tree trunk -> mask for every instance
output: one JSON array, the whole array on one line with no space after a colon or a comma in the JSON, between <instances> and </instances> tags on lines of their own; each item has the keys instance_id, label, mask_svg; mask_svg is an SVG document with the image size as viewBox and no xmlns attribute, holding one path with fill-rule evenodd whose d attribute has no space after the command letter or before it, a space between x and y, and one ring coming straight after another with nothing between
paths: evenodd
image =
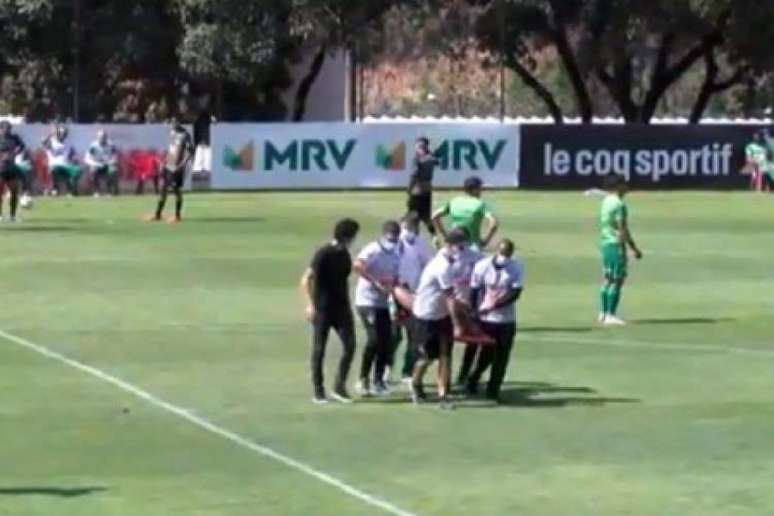
<instances>
[{"instance_id":1,"label":"tree trunk","mask_svg":"<svg viewBox=\"0 0 774 516\"><path fill-rule=\"evenodd\" d=\"M524 83L537 94L540 99L544 102L551 116L556 124L564 124L564 116L561 108L552 94L530 71L515 58L508 56L505 59L505 65L516 72Z\"/></svg>"},{"instance_id":2,"label":"tree trunk","mask_svg":"<svg viewBox=\"0 0 774 516\"><path fill-rule=\"evenodd\" d=\"M564 67L568 74L574 93L579 114L584 124L588 124L592 122L594 109L585 79L581 70L575 53L570 44L565 23L560 7L553 2L551 4L554 14L554 22L555 28L551 31L557 51L560 57Z\"/></svg>"},{"instance_id":3,"label":"tree trunk","mask_svg":"<svg viewBox=\"0 0 774 516\"><path fill-rule=\"evenodd\" d=\"M724 81L717 81L719 70L713 50L709 51L705 56L705 77L701 89L691 112L690 119L690 124L699 124L713 96L722 92L742 82L745 76L745 70L740 68L730 77Z\"/></svg>"},{"instance_id":4,"label":"tree trunk","mask_svg":"<svg viewBox=\"0 0 774 516\"><path fill-rule=\"evenodd\" d=\"M296 122L303 121L305 114L307 101L310 91L321 71L324 63L327 51L327 46L324 42L318 49L311 63L308 72L300 82L295 97L292 121Z\"/></svg>"}]
</instances>

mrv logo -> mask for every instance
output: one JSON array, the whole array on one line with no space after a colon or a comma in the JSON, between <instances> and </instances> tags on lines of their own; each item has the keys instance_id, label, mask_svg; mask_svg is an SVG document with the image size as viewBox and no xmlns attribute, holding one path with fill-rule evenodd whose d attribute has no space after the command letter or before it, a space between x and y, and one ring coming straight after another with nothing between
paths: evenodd
<instances>
[{"instance_id":1,"label":"mrv logo","mask_svg":"<svg viewBox=\"0 0 774 516\"><path fill-rule=\"evenodd\" d=\"M565 176L572 173L581 176L602 176L614 173L625 176L628 180L635 176L649 177L656 183L663 177L672 176L676 177L691 176L727 176L731 173L733 161L733 145L729 143L711 143L695 149L647 149L635 150L631 149L613 150L606 149L594 150L567 150L555 148L552 143L545 143L543 149L544 169L542 173L546 176Z\"/></svg>"},{"instance_id":2,"label":"mrv logo","mask_svg":"<svg viewBox=\"0 0 774 516\"><path fill-rule=\"evenodd\" d=\"M356 146L356 140L350 139L342 142L330 139L323 140L310 139L306 140L295 140L284 146L279 146L269 141L265 141L263 156L263 170L269 172L279 169L287 169L291 171L305 171L318 170L323 171L336 170L340 171L345 169Z\"/></svg>"},{"instance_id":3,"label":"mrv logo","mask_svg":"<svg viewBox=\"0 0 774 516\"><path fill-rule=\"evenodd\" d=\"M488 141L481 139L470 140L466 139L444 140L434 153L440 161L440 169L445 170L487 170L491 171L496 169L502 156L507 140Z\"/></svg>"}]
</instances>

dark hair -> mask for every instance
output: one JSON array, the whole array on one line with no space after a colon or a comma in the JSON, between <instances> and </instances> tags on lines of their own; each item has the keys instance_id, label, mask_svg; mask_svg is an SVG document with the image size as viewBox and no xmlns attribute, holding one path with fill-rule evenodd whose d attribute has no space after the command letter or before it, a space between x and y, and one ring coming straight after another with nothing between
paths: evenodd
<instances>
[{"instance_id":1,"label":"dark hair","mask_svg":"<svg viewBox=\"0 0 774 516\"><path fill-rule=\"evenodd\" d=\"M467 178L464 182L463 187L465 192L470 193L474 192L483 188L483 183L482 179L476 176Z\"/></svg>"},{"instance_id":2,"label":"dark hair","mask_svg":"<svg viewBox=\"0 0 774 516\"><path fill-rule=\"evenodd\" d=\"M11 124L8 120L1 120L0 123L0 127L4 128L11 129L12 125Z\"/></svg>"},{"instance_id":3,"label":"dark hair","mask_svg":"<svg viewBox=\"0 0 774 516\"><path fill-rule=\"evenodd\" d=\"M604 177L603 184L605 189L610 190L616 189L621 186L627 183L625 177L618 174L612 173Z\"/></svg>"},{"instance_id":4,"label":"dark hair","mask_svg":"<svg viewBox=\"0 0 774 516\"><path fill-rule=\"evenodd\" d=\"M424 136L421 136L417 138L416 142L418 143L422 143L426 146L429 146L430 142L428 138Z\"/></svg>"},{"instance_id":5,"label":"dark hair","mask_svg":"<svg viewBox=\"0 0 774 516\"><path fill-rule=\"evenodd\" d=\"M498 247L502 247L505 254L508 255L512 255L515 249L515 245L513 241L511 239L505 238L500 241L500 243Z\"/></svg>"},{"instance_id":6,"label":"dark hair","mask_svg":"<svg viewBox=\"0 0 774 516\"><path fill-rule=\"evenodd\" d=\"M354 240L360 228L359 222L349 218L345 218L336 223L334 230L334 237L338 242L350 241Z\"/></svg>"},{"instance_id":7,"label":"dark hair","mask_svg":"<svg viewBox=\"0 0 774 516\"><path fill-rule=\"evenodd\" d=\"M452 245L459 245L464 244L468 242L469 238L466 232L461 228L455 228L449 232L446 238L446 243Z\"/></svg>"},{"instance_id":8,"label":"dark hair","mask_svg":"<svg viewBox=\"0 0 774 516\"><path fill-rule=\"evenodd\" d=\"M407 212L402 219L402 222L407 223L413 225L419 225L420 219L420 218L417 212L412 210L412 211Z\"/></svg>"},{"instance_id":9,"label":"dark hair","mask_svg":"<svg viewBox=\"0 0 774 516\"><path fill-rule=\"evenodd\" d=\"M393 220L389 220L384 223L382 227L382 234L385 235L396 235L396 236L400 234L400 227L399 223Z\"/></svg>"}]
</instances>

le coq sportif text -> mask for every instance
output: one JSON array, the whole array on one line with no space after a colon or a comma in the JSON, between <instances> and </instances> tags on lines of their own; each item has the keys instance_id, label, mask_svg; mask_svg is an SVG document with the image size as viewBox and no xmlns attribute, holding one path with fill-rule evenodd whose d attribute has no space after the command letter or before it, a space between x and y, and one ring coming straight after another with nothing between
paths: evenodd
<instances>
[{"instance_id":1,"label":"le coq sportif text","mask_svg":"<svg viewBox=\"0 0 774 516\"><path fill-rule=\"evenodd\" d=\"M731 173L733 157L733 145L729 143L711 143L699 148L687 149L683 148L623 149L564 149L555 147L553 143L545 143L543 148L544 176L564 176L572 174L583 176L604 176L613 173L624 176L628 180L637 176L650 179L657 183L661 178L669 176L727 176Z\"/></svg>"}]
</instances>

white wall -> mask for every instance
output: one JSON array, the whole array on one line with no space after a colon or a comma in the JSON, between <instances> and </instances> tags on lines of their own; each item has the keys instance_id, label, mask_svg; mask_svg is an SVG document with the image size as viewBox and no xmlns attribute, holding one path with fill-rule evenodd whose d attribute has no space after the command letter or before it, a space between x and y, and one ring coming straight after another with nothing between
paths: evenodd
<instances>
[{"instance_id":1,"label":"white wall","mask_svg":"<svg viewBox=\"0 0 774 516\"><path fill-rule=\"evenodd\" d=\"M325 121L340 121L345 120L347 99L347 69L348 65L346 53L340 51L333 54L328 54L318 77L311 90L308 98L304 121L312 122ZM310 49L302 61L290 69L294 84L283 94L283 99L289 110L288 118L292 117L292 113L295 97L299 84L309 70L309 66L314 56L314 50Z\"/></svg>"}]
</instances>

